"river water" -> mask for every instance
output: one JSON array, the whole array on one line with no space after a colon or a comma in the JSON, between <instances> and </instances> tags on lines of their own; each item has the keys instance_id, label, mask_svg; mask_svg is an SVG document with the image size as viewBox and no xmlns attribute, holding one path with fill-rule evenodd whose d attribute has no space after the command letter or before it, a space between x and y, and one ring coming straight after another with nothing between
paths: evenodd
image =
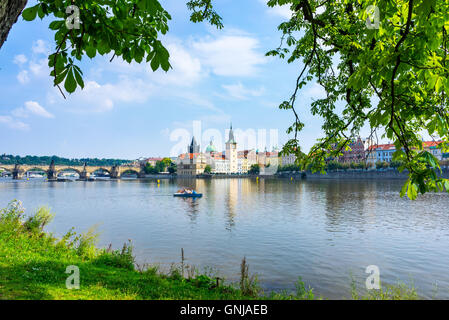
<instances>
[{"instance_id":1,"label":"river water","mask_svg":"<svg viewBox=\"0 0 449 320\"><path fill-rule=\"evenodd\" d=\"M38 179L15 181L4 178L0 180L0 206L4 208L11 199L21 199L29 214L42 205L48 205L57 216L46 229L60 237L72 227L79 231L85 231L96 224L99 234L99 246L105 247L111 243L114 248L119 248L130 238L135 248L134 252L139 263L159 263L163 271L172 263L179 263L183 247L187 264L213 269L230 281L238 280L240 262L245 255L251 272L257 274L261 285L266 290L293 290L298 276L318 294L331 299L349 298L352 278L361 293L365 293L366 267L370 265L379 266L381 282L393 284L399 281L414 285L421 297L449 299L449 194L428 194L415 201L399 198L400 181L346 181L330 180L322 181L262 179L163 180L141 180L50 182ZM182 186L192 187L205 195L198 200L175 198L171 195Z\"/></svg>"}]
</instances>

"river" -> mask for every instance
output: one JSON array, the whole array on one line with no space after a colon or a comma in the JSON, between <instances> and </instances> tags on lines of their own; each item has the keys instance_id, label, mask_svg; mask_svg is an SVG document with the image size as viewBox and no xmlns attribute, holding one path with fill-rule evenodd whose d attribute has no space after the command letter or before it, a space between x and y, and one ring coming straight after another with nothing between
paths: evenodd
<instances>
[{"instance_id":1,"label":"river","mask_svg":"<svg viewBox=\"0 0 449 320\"><path fill-rule=\"evenodd\" d=\"M128 180L84 182L49 182L39 179L16 181L2 177L0 181L0 205L4 208L11 199L20 199L29 214L42 205L48 205L57 216L46 229L60 237L72 227L77 231L86 231L95 224L99 233L99 246L105 247L111 243L114 248L119 248L130 238L135 248L134 252L138 263L159 263L162 270L180 261L183 247L187 264L211 268L232 282L238 280L240 262L245 255L251 272L257 274L261 285L266 290L294 289L294 284L300 275L304 282L314 288L314 292L330 299L349 298L352 277L361 293L365 292L366 266L378 265L382 283L412 282L422 298L449 298L449 194L427 194L414 201L399 198L400 181L377 180L371 181L329 180L323 181L260 179L162 180ZM195 200L176 198L171 195L182 186L194 187L205 195Z\"/></svg>"}]
</instances>

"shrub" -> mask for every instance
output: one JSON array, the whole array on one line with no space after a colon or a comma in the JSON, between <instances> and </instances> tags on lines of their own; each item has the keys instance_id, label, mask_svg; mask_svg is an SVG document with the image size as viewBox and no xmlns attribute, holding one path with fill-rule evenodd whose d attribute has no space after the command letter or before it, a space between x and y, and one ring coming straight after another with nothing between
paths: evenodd
<instances>
[{"instance_id":1,"label":"shrub","mask_svg":"<svg viewBox=\"0 0 449 320\"><path fill-rule=\"evenodd\" d=\"M260 290L259 286L258 285L258 280L256 275L249 276L249 266L246 261L246 257L244 257L240 266L240 289L243 295L256 296Z\"/></svg>"},{"instance_id":2,"label":"shrub","mask_svg":"<svg viewBox=\"0 0 449 320\"><path fill-rule=\"evenodd\" d=\"M306 289L305 284L302 280L302 278L298 276L298 280L295 284L296 290L296 297L297 299L306 300L314 300L315 298L315 294L314 296L313 290L310 286L308 287L310 288Z\"/></svg>"},{"instance_id":3,"label":"shrub","mask_svg":"<svg viewBox=\"0 0 449 320\"><path fill-rule=\"evenodd\" d=\"M14 200L9 203L7 207L0 210L0 221L3 226L15 229L21 226L22 224L21 219L23 215L25 210L22 205L22 201Z\"/></svg>"},{"instance_id":4,"label":"shrub","mask_svg":"<svg viewBox=\"0 0 449 320\"><path fill-rule=\"evenodd\" d=\"M96 226L92 227L86 232L82 234L76 238L77 242L76 251L78 255L84 258L90 258L88 259L94 258L98 253L98 249L97 251L96 244L98 239L98 235L95 231L96 227Z\"/></svg>"},{"instance_id":5,"label":"shrub","mask_svg":"<svg viewBox=\"0 0 449 320\"><path fill-rule=\"evenodd\" d=\"M250 174L259 174L260 172L260 165L258 164L254 164L252 165L251 166L251 167L249 171Z\"/></svg>"},{"instance_id":6,"label":"shrub","mask_svg":"<svg viewBox=\"0 0 449 320\"><path fill-rule=\"evenodd\" d=\"M35 215L32 216L27 219L23 225L26 230L30 232L35 233L42 232L44 227L50 222L53 220L54 216L55 215L51 213L49 208L45 207L40 207L42 208L39 208Z\"/></svg>"},{"instance_id":7,"label":"shrub","mask_svg":"<svg viewBox=\"0 0 449 320\"><path fill-rule=\"evenodd\" d=\"M128 243L124 243L122 250L115 250L111 251L107 250L102 250L100 254L96 258L94 263L97 264L116 267L130 270L134 270L135 259L132 254L133 248L130 239Z\"/></svg>"}]
</instances>

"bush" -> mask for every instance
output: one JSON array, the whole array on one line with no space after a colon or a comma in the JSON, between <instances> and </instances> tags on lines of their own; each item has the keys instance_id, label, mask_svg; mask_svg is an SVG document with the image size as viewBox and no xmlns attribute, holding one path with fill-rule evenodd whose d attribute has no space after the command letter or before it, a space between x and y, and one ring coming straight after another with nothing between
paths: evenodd
<instances>
[{"instance_id":1,"label":"bush","mask_svg":"<svg viewBox=\"0 0 449 320\"><path fill-rule=\"evenodd\" d=\"M26 230L33 233L40 232L42 232L44 227L50 222L53 220L54 216L55 215L51 213L49 208L45 207L40 207L42 208L39 208L35 215L32 216L27 219L23 225Z\"/></svg>"},{"instance_id":2,"label":"bush","mask_svg":"<svg viewBox=\"0 0 449 320\"><path fill-rule=\"evenodd\" d=\"M249 171L250 174L259 174L260 172L260 165L258 164L254 164L252 165L251 166L251 167Z\"/></svg>"},{"instance_id":3,"label":"bush","mask_svg":"<svg viewBox=\"0 0 449 320\"><path fill-rule=\"evenodd\" d=\"M244 257L241 263L240 268L240 289L243 295L255 296L259 293L261 289L258 285L258 280L256 275L249 276L249 266L246 261L246 257Z\"/></svg>"},{"instance_id":4,"label":"bush","mask_svg":"<svg viewBox=\"0 0 449 320\"><path fill-rule=\"evenodd\" d=\"M389 166L390 165L386 162L382 162L378 161L377 163L376 161L376 169L388 168Z\"/></svg>"},{"instance_id":5,"label":"bush","mask_svg":"<svg viewBox=\"0 0 449 320\"><path fill-rule=\"evenodd\" d=\"M76 250L77 254L82 257L91 259L95 257L98 253L98 251L96 247L96 244L98 239L98 235L95 231L96 227L95 225L94 227L92 227L86 232L75 238L76 243L77 241Z\"/></svg>"},{"instance_id":6,"label":"bush","mask_svg":"<svg viewBox=\"0 0 449 320\"><path fill-rule=\"evenodd\" d=\"M389 167L394 168L398 168L403 165L403 162L401 161L391 161L389 165Z\"/></svg>"},{"instance_id":7,"label":"bush","mask_svg":"<svg viewBox=\"0 0 449 320\"><path fill-rule=\"evenodd\" d=\"M106 250L102 250L102 251L95 260L95 264L110 266L120 268L131 270L134 270L135 259L132 254L133 248L130 239L128 243L124 243L122 250L116 250L110 251L110 249Z\"/></svg>"},{"instance_id":8,"label":"bush","mask_svg":"<svg viewBox=\"0 0 449 320\"><path fill-rule=\"evenodd\" d=\"M147 163L144 168L144 172L147 174L154 174L158 173L157 169L154 167L149 163Z\"/></svg>"},{"instance_id":9,"label":"bush","mask_svg":"<svg viewBox=\"0 0 449 320\"><path fill-rule=\"evenodd\" d=\"M177 170L177 165L175 163L171 163L169 167L168 168L168 172L171 174L175 173Z\"/></svg>"},{"instance_id":10,"label":"bush","mask_svg":"<svg viewBox=\"0 0 449 320\"><path fill-rule=\"evenodd\" d=\"M25 210L22 205L22 201L14 200L9 203L7 207L0 210L0 221L2 226L9 227L15 230L16 228L21 226L22 224L21 219L23 215Z\"/></svg>"},{"instance_id":11,"label":"bush","mask_svg":"<svg viewBox=\"0 0 449 320\"><path fill-rule=\"evenodd\" d=\"M315 298L315 294L314 296L313 289L309 286L306 290L305 284L302 280L302 278L298 276L298 280L295 284L296 290L296 298L302 300L314 300Z\"/></svg>"}]
</instances>

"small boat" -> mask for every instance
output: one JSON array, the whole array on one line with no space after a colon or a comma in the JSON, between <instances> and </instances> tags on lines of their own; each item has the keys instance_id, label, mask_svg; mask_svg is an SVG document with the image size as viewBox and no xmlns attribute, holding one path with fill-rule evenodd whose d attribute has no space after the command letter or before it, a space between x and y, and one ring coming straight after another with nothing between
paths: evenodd
<instances>
[{"instance_id":1,"label":"small boat","mask_svg":"<svg viewBox=\"0 0 449 320\"><path fill-rule=\"evenodd\" d=\"M174 192L173 196L178 197L184 197L197 198L202 197L202 195L201 193L197 193L195 190L187 189L180 189L182 190L178 190L175 194Z\"/></svg>"},{"instance_id":2,"label":"small boat","mask_svg":"<svg viewBox=\"0 0 449 320\"><path fill-rule=\"evenodd\" d=\"M200 193L190 193L192 194L186 193L174 193L173 196L178 197L184 197L197 198L202 197L202 194Z\"/></svg>"}]
</instances>

